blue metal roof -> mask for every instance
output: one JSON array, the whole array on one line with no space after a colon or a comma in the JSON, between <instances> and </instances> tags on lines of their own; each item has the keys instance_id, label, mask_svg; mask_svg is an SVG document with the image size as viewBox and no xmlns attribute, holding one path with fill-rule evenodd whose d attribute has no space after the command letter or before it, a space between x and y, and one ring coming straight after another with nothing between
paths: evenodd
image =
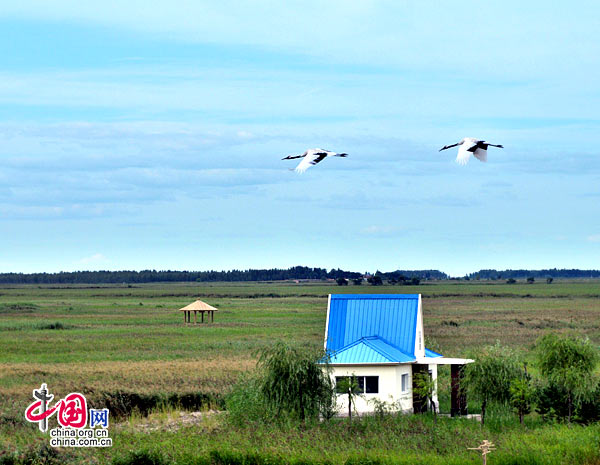
<instances>
[{"instance_id":1,"label":"blue metal roof","mask_svg":"<svg viewBox=\"0 0 600 465\"><path fill-rule=\"evenodd\" d=\"M443 355L426 348L425 349L425 356L428 357L433 358L442 357Z\"/></svg>"},{"instance_id":2,"label":"blue metal roof","mask_svg":"<svg viewBox=\"0 0 600 465\"><path fill-rule=\"evenodd\" d=\"M366 337L352 343L336 352L332 353L329 363L334 364L366 364L407 363L415 361L415 358L403 353L395 347L378 337Z\"/></svg>"},{"instance_id":3,"label":"blue metal roof","mask_svg":"<svg viewBox=\"0 0 600 465\"><path fill-rule=\"evenodd\" d=\"M326 348L331 353L336 353L361 339L375 336L388 346L386 353L390 346L412 360L416 359L414 352L419 298L419 294L373 294L351 295L330 295L328 330ZM368 346L373 350L380 342L371 342ZM389 355L395 359L399 359L398 354Z\"/></svg>"}]
</instances>

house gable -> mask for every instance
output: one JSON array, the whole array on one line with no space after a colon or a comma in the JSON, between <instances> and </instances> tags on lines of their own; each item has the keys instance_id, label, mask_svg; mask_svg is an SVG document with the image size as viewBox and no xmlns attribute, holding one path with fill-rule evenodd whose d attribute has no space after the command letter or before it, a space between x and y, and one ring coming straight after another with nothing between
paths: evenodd
<instances>
[{"instance_id":1,"label":"house gable","mask_svg":"<svg viewBox=\"0 0 600 465\"><path fill-rule=\"evenodd\" d=\"M344 294L330 296L329 301L325 340L325 348L331 355L362 339L376 336L390 346L413 359L424 356L423 334L420 299L420 294L368 294L362 295ZM420 335L421 341L417 340Z\"/></svg>"}]
</instances>

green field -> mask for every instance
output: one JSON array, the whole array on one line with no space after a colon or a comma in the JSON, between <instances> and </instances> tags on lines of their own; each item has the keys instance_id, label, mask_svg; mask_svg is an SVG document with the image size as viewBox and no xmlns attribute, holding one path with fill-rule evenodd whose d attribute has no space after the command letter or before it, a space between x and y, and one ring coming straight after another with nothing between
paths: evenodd
<instances>
[{"instance_id":1,"label":"green field","mask_svg":"<svg viewBox=\"0 0 600 465\"><path fill-rule=\"evenodd\" d=\"M429 346L449 356L465 356L471 350L497 341L528 353L537 337L547 331L575 331L600 344L600 284L596 281L555 282L549 285L545 283L507 285L503 282L460 282L426 283L416 286L338 286L325 283L269 283L201 284L191 283L103 286L0 286L0 450L21 450L33 441L41 444L46 439L22 419L24 409L32 400L30 392L44 382L59 396L75 390L86 394L93 404L107 393L126 391L147 394L184 394L200 392L218 397L226 393L242 371L253 368L258 350L278 340L309 347L322 347L328 293L422 293L425 333ZM319 426L310 434L321 435L319 440L329 444L328 434L339 435L334 449L319 450L308 436L287 435L278 431L227 431L226 438L218 414L182 429L147 432L142 425L147 419L123 419L123 424L110 430L115 443L110 450L63 451L60 460L108 461L138 444L160 445L175 458L207 454L214 445L241 450L267 451L275 456L323 457L341 463L354 454L352 436L346 429L332 431ZM381 458L399 456L403 447L438 455L444 453L428 448L409 433L390 439L365 437L361 449ZM177 309L199 298L218 308L214 323L187 327ZM535 446L534 436L548 427L540 426L529 432L506 432L506 443L517 447L519 437ZM465 442L447 449L450 458L482 435L477 426L467 422ZM580 428L579 437L600 437L598 427ZM151 414L159 424L167 423L175 411ZM543 434L563 434L576 442L577 435L552 429ZM600 453L584 456L586 463L600 463ZM502 444L500 431L489 431ZM268 434L278 445L265 440L260 434ZM411 426L426 431L428 424L416 425ZM448 445L455 436L448 433Z\"/></svg>"}]
</instances>

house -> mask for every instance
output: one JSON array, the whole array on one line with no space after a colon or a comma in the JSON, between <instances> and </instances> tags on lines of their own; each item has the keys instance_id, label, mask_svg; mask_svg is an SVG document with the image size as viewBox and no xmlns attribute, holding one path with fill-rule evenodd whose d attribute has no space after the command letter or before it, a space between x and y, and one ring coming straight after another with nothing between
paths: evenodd
<instances>
[{"instance_id":1,"label":"house","mask_svg":"<svg viewBox=\"0 0 600 465\"><path fill-rule=\"evenodd\" d=\"M445 357L425 347L423 325L421 294L345 294L329 296L325 334L325 349L329 356L330 374L336 383L355 376L362 394L355 399L355 408L358 413L368 413L374 410L374 399L392 404L404 412L421 412L427 409L424 400L413 394L413 381L416 373L428 373L433 380L437 380L437 365L451 365L452 386L451 399L451 411L453 415L466 414L466 396L460 385L463 366L474 360ZM338 406L342 412L347 408L347 395L338 394ZM437 394L433 399L437 407Z\"/></svg>"}]
</instances>

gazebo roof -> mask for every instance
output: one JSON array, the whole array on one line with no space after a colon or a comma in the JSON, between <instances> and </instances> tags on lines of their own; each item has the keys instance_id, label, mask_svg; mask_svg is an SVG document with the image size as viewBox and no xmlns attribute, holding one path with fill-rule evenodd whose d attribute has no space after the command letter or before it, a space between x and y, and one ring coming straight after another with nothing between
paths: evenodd
<instances>
[{"instance_id":1,"label":"gazebo roof","mask_svg":"<svg viewBox=\"0 0 600 465\"><path fill-rule=\"evenodd\" d=\"M218 311L218 309L211 306L200 300L196 300L196 301L180 309L182 311L200 311L204 310L205 311L209 310L212 311Z\"/></svg>"}]
</instances>

